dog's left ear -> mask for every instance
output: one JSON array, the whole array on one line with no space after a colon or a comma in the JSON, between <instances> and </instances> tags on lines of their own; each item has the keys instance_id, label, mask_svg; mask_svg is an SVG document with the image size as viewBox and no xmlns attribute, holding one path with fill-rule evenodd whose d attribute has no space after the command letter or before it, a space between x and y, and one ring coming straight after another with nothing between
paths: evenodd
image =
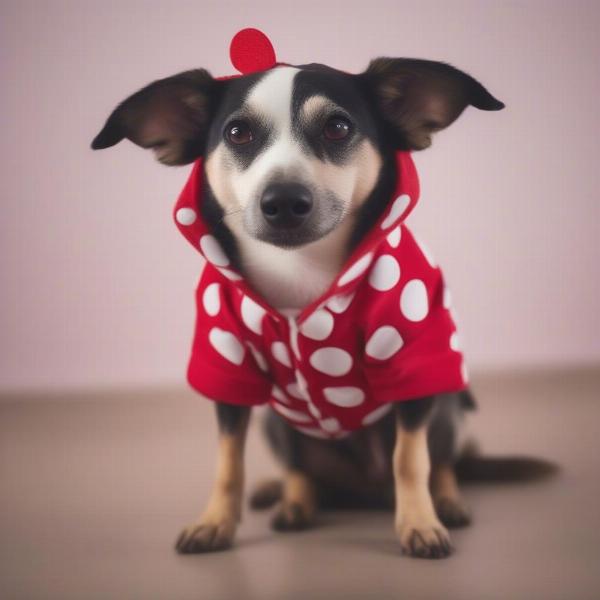
<instances>
[{"instance_id":1,"label":"dog's left ear","mask_svg":"<svg viewBox=\"0 0 600 600\"><path fill-rule=\"evenodd\" d=\"M494 111L504 109L504 104L495 98L475 79L463 72L445 63L415 59L378 58L372 61L365 72L358 76L382 118L390 127L392 140L399 149L412 150L421 150L431 145L431 134L450 125L468 105L484 110Z\"/></svg>"},{"instance_id":2,"label":"dog's left ear","mask_svg":"<svg viewBox=\"0 0 600 600\"><path fill-rule=\"evenodd\" d=\"M152 83L126 99L112 112L103 128L93 141L91 146L93 150L111 147L126 138L141 147L152 149L160 162L167 165L182 165L193 161L203 154L210 121L225 83L214 79L204 68L184 72Z\"/></svg>"}]
</instances>

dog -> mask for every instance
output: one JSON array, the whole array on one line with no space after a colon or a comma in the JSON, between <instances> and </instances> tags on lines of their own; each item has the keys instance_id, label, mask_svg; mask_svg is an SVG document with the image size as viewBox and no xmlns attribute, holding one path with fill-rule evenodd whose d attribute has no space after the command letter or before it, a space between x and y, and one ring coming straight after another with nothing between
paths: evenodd
<instances>
[{"instance_id":1,"label":"dog","mask_svg":"<svg viewBox=\"0 0 600 600\"><path fill-rule=\"evenodd\" d=\"M398 184L398 157L430 147L432 135L453 123L468 105L491 112L505 107L471 76L445 63L417 59L378 58L361 74L350 74L321 64L283 65L229 79L217 79L201 68L153 82L119 104L91 145L95 150L112 146L126 138L141 147L151 149L162 164L184 165L194 161L203 185L203 206L179 209L179 224L183 230L200 214L207 230L203 252L212 263L213 291L240 280L262 300L259 309L251 303L253 317L271 307L275 322L281 316L291 324L311 306L319 303L372 232L385 217ZM471 515L459 492L456 470L465 450L460 441L464 414L476 405L464 379L449 389L406 397L406 391L375 422L351 432L341 432L337 419L320 419L328 424L323 437L307 435L310 428L293 423L299 403L305 402L316 421L323 415L304 387L296 388L297 401L277 387L277 410L268 410L265 426L268 439L284 467L283 481L266 481L252 494L251 505L258 509L278 504L272 523L276 530L293 531L314 525L318 506L395 506L395 527L402 551L414 557L443 558L452 552L448 528L467 525ZM252 382L236 389L240 402L214 396L219 430L218 469L208 505L201 517L183 530L175 546L180 553L197 553L230 548L242 509L244 444L251 408L242 401L246 395L267 401L269 394ZM232 364L253 359L268 372L283 366L219 328L211 340ZM209 313L236 302L235 296L215 296L205 288L199 301ZM414 243L405 225L387 236L402 237L402 244ZM356 396L338 399L339 410L357 403ZM194 386L205 392L212 379L204 374ZM290 361L289 347L280 348L279 362ZM328 323L336 316L334 308L321 308ZM376 308L367 300L360 308L361 317ZM431 380L436 378L435 364L429 371ZM204 345L199 353L215 352ZM194 199L195 188L185 197Z\"/></svg>"}]
</instances>

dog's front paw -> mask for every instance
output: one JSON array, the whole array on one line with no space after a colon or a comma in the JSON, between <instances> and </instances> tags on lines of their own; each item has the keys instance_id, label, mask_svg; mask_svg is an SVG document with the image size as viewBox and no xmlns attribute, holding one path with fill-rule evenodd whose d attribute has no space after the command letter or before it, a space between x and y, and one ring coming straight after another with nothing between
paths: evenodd
<instances>
[{"instance_id":1,"label":"dog's front paw","mask_svg":"<svg viewBox=\"0 0 600 600\"><path fill-rule=\"evenodd\" d=\"M177 552L183 554L187 554L219 551L231 548L235 532L235 520L223 520L219 522L197 522L190 525L183 530L177 540L175 547Z\"/></svg>"},{"instance_id":2,"label":"dog's front paw","mask_svg":"<svg viewBox=\"0 0 600 600\"><path fill-rule=\"evenodd\" d=\"M312 526L314 522L314 511L309 509L308 507L296 502L282 502L276 511L271 521L271 527L275 530L283 532L292 531L299 531L304 530Z\"/></svg>"},{"instance_id":3,"label":"dog's front paw","mask_svg":"<svg viewBox=\"0 0 600 600\"><path fill-rule=\"evenodd\" d=\"M448 532L441 523L435 523L431 525L423 526L417 526L409 522L398 527L398 534L403 552L414 557L435 559L444 558L450 555L452 548Z\"/></svg>"}]
</instances>

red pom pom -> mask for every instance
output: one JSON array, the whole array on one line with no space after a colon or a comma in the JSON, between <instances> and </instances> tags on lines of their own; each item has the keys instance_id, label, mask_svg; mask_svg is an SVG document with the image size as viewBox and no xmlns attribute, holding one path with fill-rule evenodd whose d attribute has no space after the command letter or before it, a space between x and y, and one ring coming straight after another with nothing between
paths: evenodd
<instances>
[{"instance_id":1,"label":"red pom pom","mask_svg":"<svg viewBox=\"0 0 600 600\"><path fill-rule=\"evenodd\" d=\"M243 74L248 74L269 69L275 66L276 62L276 57L272 44L266 35L262 32L253 28L247 28L238 32L233 38L230 45L230 58L234 67Z\"/></svg>"}]
</instances>

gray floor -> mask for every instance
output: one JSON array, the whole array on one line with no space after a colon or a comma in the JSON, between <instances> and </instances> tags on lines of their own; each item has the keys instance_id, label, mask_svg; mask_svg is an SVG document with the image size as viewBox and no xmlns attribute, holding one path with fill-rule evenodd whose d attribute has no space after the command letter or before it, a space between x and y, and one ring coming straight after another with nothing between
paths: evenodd
<instances>
[{"instance_id":1,"label":"gray floor","mask_svg":"<svg viewBox=\"0 0 600 600\"><path fill-rule=\"evenodd\" d=\"M491 598L600 598L600 487L598 461L600 425L600 368L566 372L482 375L473 377L482 408L472 421L473 430L488 453L529 453L558 461L564 469L558 477L541 483L471 486L465 490L475 515L475 525L452 536L457 551L449 560L428 562L401 557L394 538L391 513L347 512L322 514L320 528L297 534L275 534L268 529L268 514L245 513L234 550L213 555L177 556L171 547L180 528L200 511L211 480L214 459L215 429L210 405L186 391L9 398L0 399L0 594L2 599L188 599L284 599ZM248 447L248 483L276 471L254 423Z\"/></svg>"}]
</instances>

